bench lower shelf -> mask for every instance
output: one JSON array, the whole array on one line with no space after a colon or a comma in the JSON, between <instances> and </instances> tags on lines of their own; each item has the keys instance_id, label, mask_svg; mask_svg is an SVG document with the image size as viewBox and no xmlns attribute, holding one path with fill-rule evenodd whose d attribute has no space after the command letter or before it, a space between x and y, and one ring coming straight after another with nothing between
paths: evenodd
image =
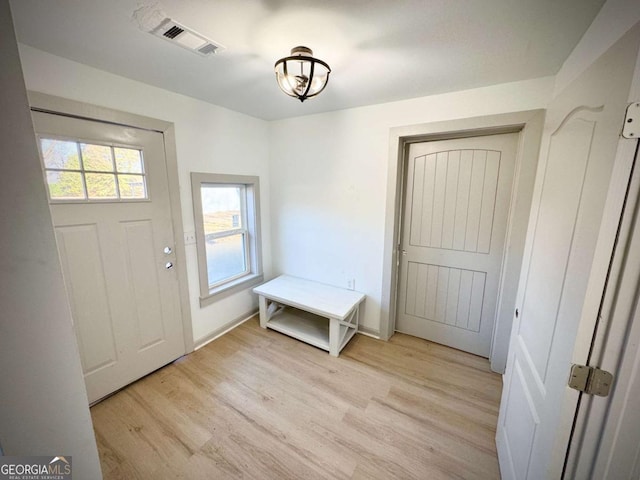
<instances>
[{"instance_id":1,"label":"bench lower shelf","mask_svg":"<svg viewBox=\"0 0 640 480\"><path fill-rule=\"evenodd\" d=\"M325 350L329 351L329 319L307 312L290 307L286 308L272 317L267 324L267 327L284 334L288 335L304 342Z\"/></svg>"},{"instance_id":2,"label":"bench lower shelf","mask_svg":"<svg viewBox=\"0 0 640 480\"><path fill-rule=\"evenodd\" d=\"M273 314L267 323L266 327L287 335L326 351L331 352L330 343L330 319L288 306L283 309ZM350 328L340 325L334 326L342 331L341 340L338 347L338 353L346 345L356 332L356 328Z\"/></svg>"}]
</instances>

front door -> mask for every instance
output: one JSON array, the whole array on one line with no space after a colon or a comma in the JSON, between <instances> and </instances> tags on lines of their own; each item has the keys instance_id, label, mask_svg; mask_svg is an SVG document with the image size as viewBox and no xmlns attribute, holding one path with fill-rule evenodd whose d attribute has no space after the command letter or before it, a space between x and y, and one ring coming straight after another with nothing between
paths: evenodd
<instances>
[{"instance_id":1,"label":"front door","mask_svg":"<svg viewBox=\"0 0 640 480\"><path fill-rule=\"evenodd\" d=\"M410 144L407 161L401 251L400 277L396 331L417 336L485 357L489 356L498 295L518 137L518 133L511 133Z\"/></svg>"},{"instance_id":2,"label":"front door","mask_svg":"<svg viewBox=\"0 0 640 480\"><path fill-rule=\"evenodd\" d=\"M162 133L45 113L33 112L34 125L38 138L54 227L77 338L89 400L93 402L168 363L185 353L182 321L178 293L178 281L173 265L175 261L172 221Z\"/></svg>"},{"instance_id":3,"label":"front door","mask_svg":"<svg viewBox=\"0 0 640 480\"><path fill-rule=\"evenodd\" d=\"M609 229L613 238L623 203L608 209L610 217L603 216L610 188L625 190L626 182L610 187L618 143L640 41L640 25L627 34L551 102L548 110L530 223L525 254L526 261L520 282L498 425L497 442L502 478L507 479L535 479L560 478L579 393L566 385L580 322L595 322L613 244L599 241ZM601 259L605 259L605 268L601 268Z\"/></svg>"}]
</instances>

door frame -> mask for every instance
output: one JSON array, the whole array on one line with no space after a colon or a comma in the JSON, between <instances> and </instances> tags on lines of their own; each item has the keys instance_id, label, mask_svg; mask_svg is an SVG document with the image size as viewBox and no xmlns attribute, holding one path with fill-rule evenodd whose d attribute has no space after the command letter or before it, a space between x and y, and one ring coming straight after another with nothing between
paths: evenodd
<instances>
[{"instance_id":1,"label":"door frame","mask_svg":"<svg viewBox=\"0 0 640 480\"><path fill-rule=\"evenodd\" d=\"M507 235L502 265L499 293L490 357L492 370L501 373L505 372L508 346L524 248L545 115L545 109L531 110L429 123L394 128L390 129L383 268L380 338L387 340L394 334L397 309L398 280L399 264L398 248L401 232L405 169L408 147L412 143L506 133L515 133L519 134L508 220Z\"/></svg>"},{"instance_id":2,"label":"door frame","mask_svg":"<svg viewBox=\"0 0 640 480\"><path fill-rule=\"evenodd\" d=\"M183 331L185 353L190 353L194 351L193 331L187 279L186 260L186 253L183 234L184 229L183 224L178 175L177 152L175 138L175 127L173 123L148 117L68 99L33 91L28 91L28 98L31 111L36 111L134 128L162 133L165 156L169 194L176 259L175 269L177 274L179 289L179 305Z\"/></svg>"}]
</instances>

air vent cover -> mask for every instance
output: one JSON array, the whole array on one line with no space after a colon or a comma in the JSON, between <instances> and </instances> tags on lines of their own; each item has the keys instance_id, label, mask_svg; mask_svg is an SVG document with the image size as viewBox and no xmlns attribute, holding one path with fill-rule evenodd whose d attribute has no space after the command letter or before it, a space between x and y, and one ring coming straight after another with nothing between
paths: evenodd
<instances>
[{"instance_id":1,"label":"air vent cover","mask_svg":"<svg viewBox=\"0 0 640 480\"><path fill-rule=\"evenodd\" d=\"M225 47L215 42L169 18L165 18L158 26L152 29L150 33L189 50L201 56L209 56L225 49Z\"/></svg>"}]
</instances>

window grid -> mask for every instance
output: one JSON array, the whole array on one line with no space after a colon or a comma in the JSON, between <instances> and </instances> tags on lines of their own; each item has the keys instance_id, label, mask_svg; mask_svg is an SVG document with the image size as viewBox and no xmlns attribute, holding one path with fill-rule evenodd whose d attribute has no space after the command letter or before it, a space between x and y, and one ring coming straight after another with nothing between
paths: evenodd
<instances>
[{"instance_id":1,"label":"window grid","mask_svg":"<svg viewBox=\"0 0 640 480\"><path fill-rule=\"evenodd\" d=\"M245 276L251 272L251 265L249 247L249 232L247 228L247 199L246 185L236 184L202 183L201 189L222 189L237 190L239 202L239 216L241 219L240 226L234 228L233 223L234 218L237 214L231 213L231 228L210 232L205 234L207 239L214 241L241 235L242 249L244 269L232 275L229 275L216 281L208 282L209 289L213 289L224 284ZM205 209L203 203L203 215ZM209 270L209 264L206 269ZM212 272L208 271L208 275Z\"/></svg>"},{"instance_id":2,"label":"window grid","mask_svg":"<svg viewBox=\"0 0 640 480\"><path fill-rule=\"evenodd\" d=\"M54 202L72 202L76 203L89 202L110 202L115 201L124 202L144 200L149 200L143 154L142 150L129 147L90 143L58 138L42 137L41 141L42 158L45 175L45 179L48 188L50 200ZM79 168L62 168L48 167L46 164L45 153L42 147L43 141L62 141L75 143ZM71 173L81 174L80 175L82 185L83 197L58 197L52 196L47 174L48 172ZM111 170L85 169L84 155L82 151L82 145L89 146L109 147ZM115 196L108 196L104 197L96 196L90 196L88 188L86 174L110 175L113 177L115 186ZM132 150L137 152L140 166L140 171L132 171L120 170L116 159L115 148L126 150ZM123 196L123 192L120 186L120 176L140 177L143 192L143 196Z\"/></svg>"}]
</instances>

